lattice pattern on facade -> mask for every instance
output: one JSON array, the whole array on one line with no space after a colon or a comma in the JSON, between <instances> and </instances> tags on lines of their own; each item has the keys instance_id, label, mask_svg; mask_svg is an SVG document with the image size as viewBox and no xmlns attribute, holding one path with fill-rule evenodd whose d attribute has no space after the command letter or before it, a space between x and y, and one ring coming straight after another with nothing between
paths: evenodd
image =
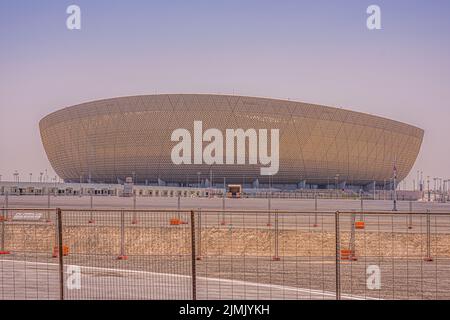
<instances>
[{"instance_id":1,"label":"lattice pattern on facade","mask_svg":"<svg viewBox=\"0 0 450 320\"><path fill-rule=\"evenodd\" d=\"M278 128L280 132L280 171L273 178L273 183L296 183L303 181L313 184L333 184L335 177L339 174L339 181L351 184L382 183L392 177L393 166L396 161L399 181L403 179L410 171L417 157L423 138L423 130L403 123L375 116L346 110L298 102L240 96L171 94L125 97L97 101L66 108L51 114L41 120L40 125L42 140L50 162L59 176L67 181L87 180L89 175L96 182L116 182L132 175L139 182L154 182L160 179L167 182L196 183L200 171L202 179L209 179L211 171L215 183L222 182L224 177L231 183L250 183L258 178L261 183L267 183L267 176L260 176L259 165L185 165L177 166L172 163L170 156L174 143L169 140L173 129L186 128L192 132L194 120L202 120L204 128L231 129L263 128L267 129Z\"/></svg>"}]
</instances>

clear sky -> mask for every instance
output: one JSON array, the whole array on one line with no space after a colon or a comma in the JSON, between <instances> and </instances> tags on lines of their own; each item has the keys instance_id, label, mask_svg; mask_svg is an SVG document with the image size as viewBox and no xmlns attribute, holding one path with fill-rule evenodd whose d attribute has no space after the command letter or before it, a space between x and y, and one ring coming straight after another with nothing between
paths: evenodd
<instances>
[{"instance_id":1,"label":"clear sky","mask_svg":"<svg viewBox=\"0 0 450 320\"><path fill-rule=\"evenodd\" d=\"M56 0L0 0L0 172L3 180L12 180L14 170L18 170L22 180L28 180L31 172L35 180L40 172L46 169L54 176L40 141L38 122L42 117L65 106L97 99L140 94L167 93L224 93L281 98L334 106L387 117L418 126L425 130L425 139L416 164L407 182L409 189L418 169L427 175L450 179L450 1L446 0L370 0L265 1L261 0L150 1ZM66 8L72 4L80 5L82 13L82 30L70 32L66 27ZM381 7L382 30L368 30L366 26L366 9L372 3Z\"/></svg>"}]
</instances>

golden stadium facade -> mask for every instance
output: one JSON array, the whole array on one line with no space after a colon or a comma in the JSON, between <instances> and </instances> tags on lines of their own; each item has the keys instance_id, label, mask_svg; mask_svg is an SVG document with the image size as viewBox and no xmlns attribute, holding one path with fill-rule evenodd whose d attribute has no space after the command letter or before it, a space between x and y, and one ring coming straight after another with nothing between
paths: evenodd
<instances>
[{"instance_id":1,"label":"golden stadium facade","mask_svg":"<svg viewBox=\"0 0 450 320\"><path fill-rule=\"evenodd\" d=\"M85 181L111 183L123 182L127 177L134 177L136 183L162 183L178 185L191 185L199 181L212 180L216 184L222 184L225 177L227 183L269 183L269 177L260 175L260 165L193 165L174 165L171 160L171 150L176 143L171 141L171 133L178 128L192 129L194 121L202 121L205 128L230 129L279 129L279 172L271 178L271 184L322 187L333 185L362 186L375 182L381 185L392 178L395 164L399 181L405 178L414 164L422 143L424 131L414 126L376 116L335 108L298 102L241 96L186 94L167 94L124 97L96 101L65 108L43 118L40 123L41 136L46 153L56 173L67 182Z\"/></svg>"}]
</instances>

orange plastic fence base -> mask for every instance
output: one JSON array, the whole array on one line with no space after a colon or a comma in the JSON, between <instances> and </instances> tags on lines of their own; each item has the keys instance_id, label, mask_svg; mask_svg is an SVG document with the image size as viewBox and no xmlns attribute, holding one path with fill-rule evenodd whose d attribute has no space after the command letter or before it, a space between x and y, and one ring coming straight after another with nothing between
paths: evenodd
<instances>
[{"instance_id":1,"label":"orange plastic fence base","mask_svg":"<svg viewBox=\"0 0 450 320\"><path fill-rule=\"evenodd\" d=\"M176 218L172 218L171 220L170 218L170 225L178 225L182 224L182 221L180 219Z\"/></svg>"},{"instance_id":2,"label":"orange plastic fence base","mask_svg":"<svg viewBox=\"0 0 450 320\"><path fill-rule=\"evenodd\" d=\"M364 229L365 227L365 222L361 221L357 221L356 223L355 221L355 228L358 229Z\"/></svg>"},{"instance_id":3,"label":"orange plastic fence base","mask_svg":"<svg viewBox=\"0 0 450 320\"><path fill-rule=\"evenodd\" d=\"M124 255L121 255L117 257L117 260L128 260L128 256Z\"/></svg>"},{"instance_id":4,"label":"orange plastic fence base","mask_svg":"<svg viewBox=\"0 0 450 320\"><path fill-rule=\"evenodd\" d=\"M351 256L353 257L345 257L347 258L343 257L340 259L343 261L356 261L358 260L357 257Z\"/></svg>"},{"instance_id":5,"label":"orange plastic fence base","mask_svg":"<svg viewBox=\"0 0 450 320\"><path fill-rule=\"evenodd\" d=\"M11 254L10 251L0 251L0 255L7 255Z\"/></svg>"},{"instance_id":6,"label":"orange plastic fence base","mask_svg":"<svg viewBox=\"0 0 450 320\"><path fill-rule=\"evenodd\" d=\"M53 251L52 257L54 258L58 257L59 253L59 247L55 247L54 246ZM67 246L63 246L63 256L68 256L69 254L69 247Z\"/></svg>"},{"instance_id":7,"label":"orange plastic fence base","mask_svg":"<svg viewBox=\"0 0 450 320\"><path fill-rule=\"evenodd\" d=\"M357 259L353 250L343 249L341 251L341 260L353 261L357 261Z\"/></svg>"}]
</instances>

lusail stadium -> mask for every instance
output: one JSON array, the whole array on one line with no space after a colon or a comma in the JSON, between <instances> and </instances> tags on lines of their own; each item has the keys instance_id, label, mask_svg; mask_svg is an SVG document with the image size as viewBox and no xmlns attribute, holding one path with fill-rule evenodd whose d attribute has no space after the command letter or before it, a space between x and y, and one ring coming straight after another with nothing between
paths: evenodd
<instances>
[{"instance_id":1,"label":"lusail stadium","mask_svg":"<svg viewBox=\"0 0 450 320\"><path fill-rule=\"evenodd\" d=\"M210 185L229 183L236 183L260 186L271 184L289 188L328 188L337 185L343 188L361 188L374 183L378 185L391 181L395 171L398 181L404 179L410 171L418 155L424 134L422 129L397 121L345 109L292 101L231 95L187 94L162 94L114 98L84 103L64 108L45 117L40 122L41 138L50 163L58 175L67 182L88 181L102 183L121 183L128 177L133 177L136 184L161 184L185 186L205 182ZM224 134L221 141L225 144L227 130L244 133L241 150L235 144L234 155L238 160L228 163L226 153L214 154L216 162L195 161L196 144L204 151L213 139L205 139L204 133L211 127ZM262 174L263 165L257 161L252 161L251 133L256 132L255 141L261 142L261 133L269 133L267 139L273 140L270 135L275 129L278 133L277 167L273 174ZM193 146L189 151L192 161L174 162L173 153L178 142L172 138L177 129L192 133L192 138L187 142ZM195 123L203 125L200 140L195 140ZM270 141L266 141L268 146L267 156L275 151L270 148ZM262 146L259 142L256 152L260 154Z\"/></svg>"}]
</instances>

